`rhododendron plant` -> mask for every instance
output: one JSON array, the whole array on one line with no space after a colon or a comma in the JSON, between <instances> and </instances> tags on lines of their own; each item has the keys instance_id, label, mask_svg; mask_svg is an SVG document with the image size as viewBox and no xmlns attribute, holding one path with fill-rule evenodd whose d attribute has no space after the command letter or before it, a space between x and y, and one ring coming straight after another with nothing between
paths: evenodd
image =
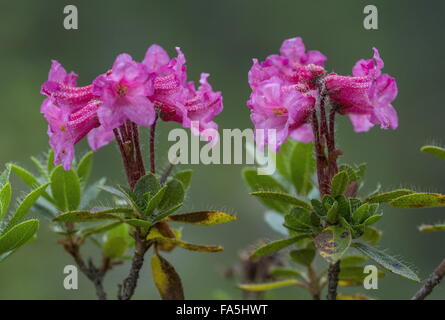
<instances>
[{"instance_id":1,"label":"rhododendron plant","mask_svg":"<svg viewBox=\"0 0 445 320\"><path fill-rule=\"evenodd\" d=\"M373 226L383 215L379 205L386 203L399 208L415 208L441 206L445 205L444 196L438 194L420 193L407 189L402 189L385 192L378 190L368 195L362 195L366 165L353 166L346 164L338 165L338 158L344 153L336 147L335 130L336 114L348 115L356 132L367 131L377 124L383 129L396 129L398 125L398 116L392 104L398 93L395 78L381 72L384 64L376 48L372 59L358 61L353 68L351 77L326 72L324 68L326 57L317 51L306 52L301 37L283 41L279 55L272 55L260 64L255 58L248 76L252 92L247 104L251 112L251 119L256 129L276 130L277 136L276 141L256 141L261 145L266 143L278 152L276 161L278 172L275 176L259 176L254 168L246 168L243 173L244 179L255 197L272 210L267 212L265 218L274 230L286 235L286 239L269 242L249 252L251 261L250 267L261 268L261 264L269 260L267 269L258 278L242 277L244 283L238 286L246 292L261 292L287 286L296 286L306 289L314 299L321 299L323 290L327 286L327 299L369 299L362 295L337 294L337 286L361 285L366 275L363 271L364 263L370 259L383 269L414 281L421 280L408 264L404 263L375 247L383 233ZM413 299L424 299L445 275L444 261ZM321 268L314 263L317 252L327 263L327 268ZM287 266L282 251L286 248L290 248ZM429 152L444 157L444 153L436 148ZM430 230L441 230L442 225L423 227ZM268 255L278 255L282 258L265 260ZM359 252L360 256L349 254L352 248ZM380 270L377 277L381 277L385 274Z\"/></svg>"},{"instance_id":2,"label":"rhododendron plant","mask_svg":"<svg viewBox=\"0 0 445 320\"><path fill-rule=\"evenodd\" d=\"M119 287L117 298L124 300L131 299L135 291L146 252L152 248L151 265L155 284L163 299L184 299L184 294L181 280L173 266L159 253L171 251L177 247L200 252L219 252L223 247L191 244L182 240L181 231L171 226L170 222L204 225L220 224L235 220L235 216L219 211L203 211L180 214L173 214L181 208L191 181L192 170L173 171L173 163L161 173L156 170L155 141L156 124L158 119L177 122L190 129L192 120L201 124L193 133L198 135L206 128L218 129L213 118L223 110L221 93L215 92L207 81L208 73L201 74L200 85L197 90L193 82L187 82L185 58L181 50L177 48L178 57L171 59L160 46L154 45L148 49L143 62L137 62L128 54L119 55L110 69L93 80L91 85L77 87L77 74L69 73L56 61L52 62L47 81L42 86L41 91L46 97L39 109L48 123L49 144L52 148L44 161L32 158L41 176L37 176L12 163L1 177L0 189L2 199L9 199L10 187L7 180L11 170L34 190L25 200L26 209L19 207L16 214L9 220L6 229L0 228L0 258L4 258L34 236L38 223L35 219L18 224L28 209L34 204L33 208L50 219L54 230L63 237L59 241L74 260L80 270L94 285L99 299L108 298L103 283L106 273L116 265L122 264L129 249L134 248L130 272ZM96 150L116 139L121 154L129 186L106 186L104 178L89 186L88 180L92 165L92 152L88 153L75 163L75 145L86 136L92 150ZM82 245L90 239L100 244L102 250L101 265L97 267L91 260L87 263L81 252ZM141 127L150 127L149 152L150 170L146 171L139 131ZM105 207L92 203L103 190L113 195L112 204ZM11 232L16 236L19 231L24 233L19 242L10 244ZM8 208L4 203L0 203L0 214ZM94 238L100 234L104 234L102 240ZM1 246L5 238L7 245Z\"/></svg>"}]
</instances>

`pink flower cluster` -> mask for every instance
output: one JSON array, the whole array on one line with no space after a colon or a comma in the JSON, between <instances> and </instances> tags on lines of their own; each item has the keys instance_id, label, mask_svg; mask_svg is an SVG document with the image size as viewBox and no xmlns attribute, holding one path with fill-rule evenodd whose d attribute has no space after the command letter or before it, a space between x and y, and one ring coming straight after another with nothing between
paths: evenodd
<instances>
[{"instance_id":1,"label":"pink flower cluster","mask_svg":"<svg viewBox=\"0 0 445 320\"><path fill-rule=\"evenodd\" d=\"M41 111L48 122L49 143L55 154L55 164L62 163L66 171L70 169L74 155L74 145L87 135L90 147L95 150L107 144L114 139L113 130L130 121L142 126L150 126L155 122L157 112L162 120L179 122L186 128L191 128L191 121L198 121L200 125L193 133L198 134L208 128L218 128L213 118L223 110L221 92L215 92L207 81L208 74L202 73L199 88L192 82L187 82L185 58L181 50L177 48L177 57L171 59L159 45L152 45L147 51L142 63L134 61L130 55L122 54L117 57L111 70L97 77L89 86L77 87L77 75L72 72L68 74L58 61L53 61L47 81L42 85L41 93L47 96L41 107Z\"/></svg>"},{"instance_id":2,"label":"pink flower cluster","mask_svg":"<svg viewBox=\"0 0 445 320\"><path fill-rule=\"evenodd\" d=\"M340 114L348 114L356 132L367 131L374 125L379 124L384 129L390 127L396 130L398 122L396 112L390 103L397 97L397 88L395 79L386 74L382 74L383 62L379 55L378 50L374 48L374 58L369 60L359 60L353 68L353 76L343 76L335 74L326 74L323 63L328 59L318 51L307 51L301 38L297 37L284 41L280 49L280 54L267 57L265 61L260 63L255 59L247 77L252 90L247 104L251 111L251 119L256 129L274 129L276 133L276 141L268 141L268 134L263 135L257 142L261 145L267 144L277 148L290 137L301 142L309 142L314 139L310 123L312 114L321 97L321 86L325 86L331 102L335 106Z\"/></svg>"}]
</instances>

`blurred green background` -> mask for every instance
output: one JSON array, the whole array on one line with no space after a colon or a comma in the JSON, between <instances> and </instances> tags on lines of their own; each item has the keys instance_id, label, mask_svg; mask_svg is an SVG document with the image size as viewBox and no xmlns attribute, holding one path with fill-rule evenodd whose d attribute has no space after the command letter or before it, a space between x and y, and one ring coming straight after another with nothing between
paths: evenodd
<instances>
[{"instance_id":1,"label":"blurred green background","mask_svg":"<svg viewBox=\"0 0 445 320\"><path fill-rule=\"evenodd\" d=\"M38 110L43 97L39 93L40 84L46 79L51 59L57 59L69 70L73 70L80 75L79 84L84 85L109 68L117 54L127 52L140 61L150 43L159 43L173 55L175 46L180 46L186 55L189 79L197 80L201 72L209 72L214 88L223 92L225 109L217 119L221 128L251 128L248 108L244 105L250 93L247 81L247 74L253 57L264 59L268 54L277 53L283 39L302 35L308 49L318 49L328 56L327 69L348 75L354 63L361 58L371 58L373 46L378 47L386 64L385 71L398 79L399 95L394 104L399 113L401 127L396 131L382 131L376 128L369 133L355 134L346 118L340 119L338 127L338 142L345 155L342 160L354 163L368 162L368 188L372 190L379 181L386 188L404 186L426 191L445 192L445 163L419 152L419 147L429 142L444 143L443 77L441 72L444 68L442 32L444 27L445 1L420 2L412 0L372 1L379 8L379 31L367 31L362 26L364 6L370 1L296 1L237 0L143 1L9 1L1 0L0 19L0 109L0 165L12 161L30 167L30 155L41 154L47 147L46 125ZM183 278L186 294L189 299L209 299L222 290L233 298L241 297L233 281L225 280L220 272L237 261L239 251L254 244L259 239L278 239L280 235L271 230L263 221L264 208L254 199L246 195L248 191L240 178L240 165L193 166L195 173L186 209L220 209L237 214L238 222L211 228L185 227L184 237L193 242L224 245L224 253L210 254L189 253L179 249L167 256ZM79 291L66 291L63 287L63 267L73 262L57 243L57 238L44 223L40 228L38 241L28 245L0 265L0 299L95 299L93 286L80 274ZM385 217L378 224L384 231L382 245L416 266L422 278L426 277L444 256L444 234L420 234L416 227L423 222L432 223L445 220L440 209L414 211L385 208ZM109 182L126 182L116 145L110 145L96 153L94 177L107 176ZM379 298L404 299L412 295L419 285L389 274L379 282L379 289L365 293ZM142 273L136 299L158 299L147 263ZM75 4L79 12L79 30L63 29L63 9L66 4ZM157 148L159 164L166 163L167 131L177 125L162 123ZM117 283L126 275L129 265L114 268L106 280L110 297L114 297ZM308 298L299 288L273 292L274 297L283 299ZM431 298L445 299L445 285L435 291ZM19 195L24 186L14 179L15 195ZM87 150L83 142L77 147L78 153Z\"/></svg>"}]
</instances>

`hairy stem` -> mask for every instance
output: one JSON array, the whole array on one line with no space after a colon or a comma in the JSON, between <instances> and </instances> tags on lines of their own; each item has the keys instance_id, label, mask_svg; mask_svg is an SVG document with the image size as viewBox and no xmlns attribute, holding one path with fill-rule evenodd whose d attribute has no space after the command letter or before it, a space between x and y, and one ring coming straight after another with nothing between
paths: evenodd
<instances>
[{"instance_id":1,"label":"hairy stem","mask_svg":"<svg viewBox=\"0 0 445 320\"><path fill-rule=\"evenodd\" d=\"M130 300L134 294L137 284L139 278L139 274L142 267L144 263L144 256L149 247L144 238L138 229L135 233L135 250L130 271L128 276L119 287L118 300Z\"/></svg>"},{"instance_id":2,"label":"hairy stem","mask_svg":"<svg viewBox=\"0 0 445 320\"><path fill-rule=\"evenodd\" d=\"M440 284L441 281L445 275L445 258L440 264L434 271L419 290L411 299L412 300L421 300L425 299L428 295L430 295L435 287Z\"/></svg>"},{"instance_id":3,"label":"hairy stem","mask_svg":"<svg viewBox=\"0 0 445 320\"><path fill-rule=\"evenodd\" d=\"M327 299L330 300L336 300L337 298L337 291L338 283L339 279L338 278L340 271L340 261L335 262L337 263L332 264L329 266L328 275L328 290Z\"/></svg>"}]
</instances>

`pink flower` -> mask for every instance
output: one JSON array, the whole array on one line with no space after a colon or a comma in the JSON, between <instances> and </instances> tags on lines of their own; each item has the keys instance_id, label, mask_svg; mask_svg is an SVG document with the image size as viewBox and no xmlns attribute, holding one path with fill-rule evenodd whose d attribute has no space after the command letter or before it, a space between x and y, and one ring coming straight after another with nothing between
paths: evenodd
<instances>
[{"instance_id":1,"label":"pink flower","mask_svg":"<svg viewBox=\"0 0 445 320\"><path fill-rule=\"evenodd\" d=\"M114 133L113 130L106 130L103 126L99 126L99 127L93 129L89 132L87 136L88 142L89 145L92 150L96 151L100 148L108 144L115 139Z\"/></svg>"},{"instance_id":2,"label":"pink flower","mask_svg":"<svg viewBox=\"0 0 445 320\"><path fill-rule=\"evenodd\" d=\"M167 53L158 45L152 45L147 51L143 63L154 76L153 82L154 92L149 98L159 109L162 120L167 121L174 121L180 123L186 128L191 128L194 134L198 134L204 130L209 128L216 129L217 125L213 120L223 109L221 92L214 92L207 80L208 74L201 74L200 86L197 91L193 82L187 82L186 65L185 67L186 60L180 48L176 48L177 54L176 58L170 59ZM194 128L191 124L192 121L200 122L198 128Z\"/></svg>"},{"instance_id":3,"label":"pink flower","mask_svg":"<svg viewBox=\"0 0 445 320\"><path fill-rule=\"evenodd\" d=\"M325 83L329 93L330 99L342 108L338 111L342 114L348 114L356 132L360 132L367 131L375 125L379 125L383 129L391 128L396 129L398 125L398 119L396 111L391 104L397 96L397 87L395 79L386 74L382 74L381 70L384 66L384 62L380 57L378 50L374 48L374 55L373 59L365 60L359 60L353 68L353 76L342 76L335 74L328 75L325 79Z\"/></svg>"},{"instance_id":4,"label":"pink flower","mask_svg":"<svg viewBox=\"0 0 445 320\"><path fill-rule=\"evenodd\" d=\"M92 86L90 85L83 87L76 87L77 75L74 73L67 74L65 70L58 61L53 60L49 73L47 81L41 86L41 93L55 100L59 106L70 108L74 110L81 107L93 98L92 91Z\"/></svg>"},{"instance_id":5,"label":"pink flower","mask_svg":"<svg viewBox=\"0 0 445 320\"><path fill-rule=\"evenodd\" d=\"M312 140L312 136L308 129L307 122L315 105L316 99L311 92L305 94L286 84L279 77L274 77L270 79L262 82L252 93L247 105L251 108L251 119L256 129L264 129L266 132L270 129L276 129L276 141L269 141L268 136L268 132L264 133L264 140L260 139L256 142L261 145L268 144L273 148L277 149L280 145L286 141L289 135L307 142Z\"/></svg>"},{"instance_id":6,"label":"pink flower","mask_svg":"<svg viewBox=\"0 0 445 320\"><path fill-rule=\"evenodd\" d=\"M223 109L222 97L221 92L214 92L207 80L210 74L202 73L201 75L199 88L196 90L194 82L189 82L185 91L185 94L183 98L183 104L186 110L186 115L182 120L182 125L186 128L190 128L195 129L191 126L191 122L199 122L199 132L194 132L197 136L201 132L207 129L217 129L218 125L213 121L215 116L221 113Z\"/></svg>"},{"instance_id":7,"label":"pink flower","mask_svg":"<svg viewBox=\"0 0 445 320\"><path fill-rule=\"evenodd\" d=\"M321 53L315 50L306 52L304 44L300 37L296 37L284 41L280 49L280 55L271 55L263 62L259 63L257 59L253 59L253 65L249 73L249 84L253 90L263 81L275 76L280 78L290 84L296 84L300 82L304 82L310 84L314 79L314 75L322 75L324 72L323 64L328 59Z\"/></svg>"},{"instance_id":8,"label":"pink flower","mask_svg":"<svg viewBox=\"0 0 445 320\"><path fill-rule=\"evenodd\" d=\"M61 108L53 103L51 106L51 101L47 99L44 116L49 124L48 128L49 142L51 147L55 153L55 164L62 164L65 170L70 170L75 151L74 150L74 145L90 132L94 128L99 127L99 122L97 116L97 110L101 103L99 100L92 100L82 108L77 111L72 113L66 108Z\"/></svg>"},{"instance_id":9,"label":"pink flower","mask_svg":"<svg viewBox=\"0 0 445 320\"><path fill-rule=\"evenodd\" d=\"M123 124L126 120L130 120L137 124L144 126L150 126L154 122L155 116L155 112L154 105L147 97L153 93L153 88L152 79L144 65L136 62L127 54L121 54L116 58L111 71L96 78L93 83L93 94L104 103L97 111L101 125L107 130L111 130L118 127Z\"/></svg>"}]
</instances>

